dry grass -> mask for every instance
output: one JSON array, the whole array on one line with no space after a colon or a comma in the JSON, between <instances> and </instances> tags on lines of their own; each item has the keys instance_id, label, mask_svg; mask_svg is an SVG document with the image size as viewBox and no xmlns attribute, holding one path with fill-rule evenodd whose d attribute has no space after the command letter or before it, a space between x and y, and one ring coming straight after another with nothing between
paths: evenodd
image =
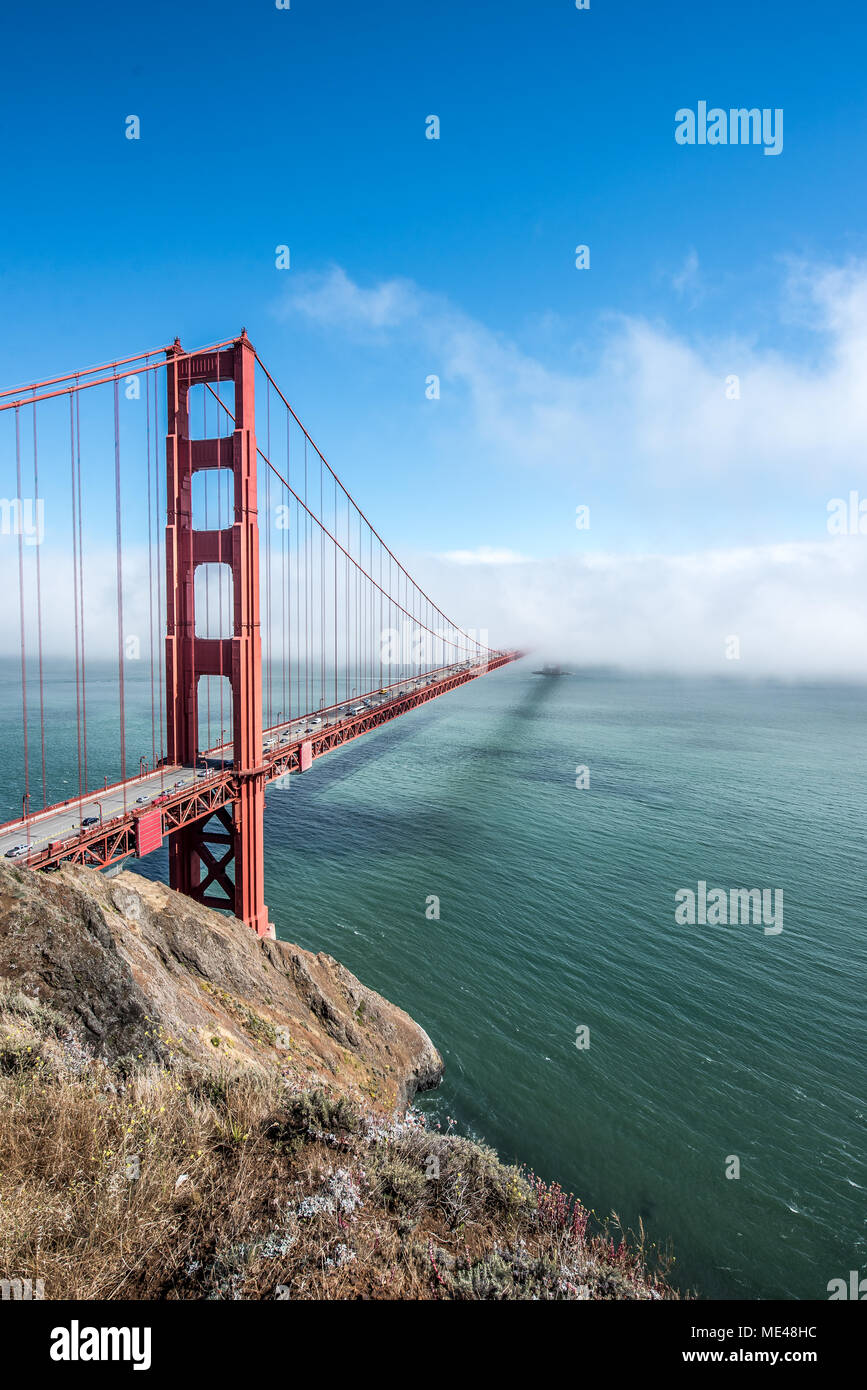
<instances>
[{"instance_id":1,"label":"dry grass","mask_svg":"<svg viewBox=\"0 0 867 1390\"><path fill-rule=\"evenodd\" d=\"M428 1130L417 1112L395 1121L360 1109L335 1092L299 1090L288 1076L198 1070L178 1061L167 1069L107 1068L80 1051L56 1014L5 987L0 992L0 1277L42 1279L47 1298L555 1299L676 1297L661 1274L649 1272L643 1242L630 1245L587 1231L587 1213L563 1194L499 1163L493 1152L462 1137Z\"/></svg>"}]
</instances>

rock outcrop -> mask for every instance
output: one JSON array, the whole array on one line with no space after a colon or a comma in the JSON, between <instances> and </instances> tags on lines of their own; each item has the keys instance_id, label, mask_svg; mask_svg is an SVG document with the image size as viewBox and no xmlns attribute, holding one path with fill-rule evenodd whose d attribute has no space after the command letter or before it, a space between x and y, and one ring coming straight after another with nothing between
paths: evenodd
<instances>
[{"instance_id":1,"label":"rock outcrop","mask_svg":"<svg viewBox=\"0 0 867 1390\"><path fill-rule=\"evenodd\" d=\"M591 1212L560 1188L506 1165L485 1144L441 1128L406 1103L416 1090L437 1084L443 1064L424 1031L329 957L255 938L243 925L129 872L110 879L92 870L68 867L42 875L0 861L0 1269L11 1280L28 1280L42 1298L69 1300L516 1300L665 1299L676 1297L663 1272L647 1266L644 1248L590 1227Z\"/></svg>"},{"instance_id":2,"label":"rock outcrop","mask_svg":"<svg viewBox=\"0 0 867 1390\"><path fill-rule=\"evenodd\" d=\"M49 875L0 863L0 974L26 994L43 1002L68 1021L74 1040L92 1055L111 1063L125 1058L156 1062L182 1057L211 1066L217 1058L270 1070L281 1068L304 1085L327 1081L381 1109L404 1107L417 1091L437 1086L442 1074L442 1060L425 1032L404 1012L367 987L329 955L311 953L284 942L260 941L241 923L128 871L110 879L91 869L67 866Z\"/></svg>"}]
</instances>

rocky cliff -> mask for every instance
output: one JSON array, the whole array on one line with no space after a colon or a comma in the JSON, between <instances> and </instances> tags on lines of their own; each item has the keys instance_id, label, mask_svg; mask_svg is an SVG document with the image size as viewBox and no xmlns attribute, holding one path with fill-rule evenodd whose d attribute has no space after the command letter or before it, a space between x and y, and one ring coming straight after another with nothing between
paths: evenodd
<instances>
[{"instance_id":1,"label":"rocky cliff","mask_svg":"<svg viewBox=\"0 0 867 1390\"><path fill-rule=\"evenodd\" d=\"M437 1086L442 1074L442 1060L424 1030L326 954L314 955L288 943L258 940L242 923L126 871L111 879L91 869L67 867L44 876L0 862L0 976L67 1019L74 1036L89 1053L110 1064L125 1059L162 1063L176 1055L209 1065L218 1057L257 1068L280 1068L305 1085L327 1080L388 1110L405 1106L417 1090Z\"/></svg>"},{"instance_id":2,"label":"rocky cliff","mask_svg":"<svg viewBox=\"0 0 867 1390\"><path fill-rule=\"evenodd\" d=\"M0 1278L25 1281L47 1299L663 1299L674 1293L642 1246L595 1225L588 1210L569 1193L501 1162L490 1148L428 1122L406 1103L418 1089L438 1084L442 1060L422 1028L331 959L287 944L259 941L241 924L127 872L112 879L82 868L41 874L0 863Z\"/></svg>"}]
</instances>

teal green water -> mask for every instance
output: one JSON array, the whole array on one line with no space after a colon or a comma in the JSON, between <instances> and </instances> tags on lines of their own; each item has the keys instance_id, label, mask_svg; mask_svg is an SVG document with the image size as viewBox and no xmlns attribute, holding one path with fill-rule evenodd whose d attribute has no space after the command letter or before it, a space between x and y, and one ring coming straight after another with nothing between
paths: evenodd
<instances>
[{"instance_id":1,"label":"teal green water","mask_svg":"<svg viewBox=\"0 0 867 1390\"><path fill-rule=\"evenodd\" d=\"M602 1216L615 1209L626 1227L643 1220L652 1241L673 1244L676 1278L706 1297L825 1298L828 1281L866 1264L865 1100L863 839L867 732L864 688L618 677L596 674L550 681L533 676L526 661L457 692L322 760L285 790L269 792L266 822L266 895L280 935L331 954L421 1022L445 1055L446 1081L423 1105L577 1193ZM710 886L783 889L784 931L766 936L760 925L678 926L674 920L675 892L703 880ZM574 786L578 764L590 767L590 789ZM574 1046L579 1025L590 1027L589 1049ZM440 898L439 921L425 916L430 894ZM740 1179L725 1177L729 1155L740 1159ZM162 877L163 856L140 866Z\"/></svg>"}]
</instances>

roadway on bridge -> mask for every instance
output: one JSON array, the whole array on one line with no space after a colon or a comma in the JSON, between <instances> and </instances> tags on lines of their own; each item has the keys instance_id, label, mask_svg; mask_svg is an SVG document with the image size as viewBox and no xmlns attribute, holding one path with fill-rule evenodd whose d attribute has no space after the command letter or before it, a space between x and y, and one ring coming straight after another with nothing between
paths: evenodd
<instances>
[{"instance_id":1,"label":"roadway on bridge","mask_svg":"<svg viewBox=\"0 0 867 1390\"><path fill-rule=\"evenodd\" d=\"M101 791L35 812L27 817L0 827L0 856L24 862L33 854L44 849L53 842L98 832L101 826L118 817L146 809L164 798L197 784L206 787L210 778L220 775L232 765L232 744L228 743L201 754L208 767L167 765ZM264 730L263 751L266 760L280 748L351 720L358 714L389 705L406 695L437 684L445 677L470 668L470 661L445 667L439 672L408 680Z\"/></svg>"},{"instance_id":2,"label":"roadway on bridge","mask_svg":"<svg viewBox=\"0 0 867 1390\"><path fill-rule=\"evenodd\" d=\"M98 830L100 822L105 823L122 814L144 809L162 794L191 785L196 781L197 773L193 767L167 766L103 791L92 792L86 796L29 816L26 823L22 820L0 828L0 856L25 859L26 855L10 856L9 851L20 845L31 852L43 849L52 841L70 838L82 830ZM93 825L84 823L92 817Z\"/></svg>"}]
</instances>

